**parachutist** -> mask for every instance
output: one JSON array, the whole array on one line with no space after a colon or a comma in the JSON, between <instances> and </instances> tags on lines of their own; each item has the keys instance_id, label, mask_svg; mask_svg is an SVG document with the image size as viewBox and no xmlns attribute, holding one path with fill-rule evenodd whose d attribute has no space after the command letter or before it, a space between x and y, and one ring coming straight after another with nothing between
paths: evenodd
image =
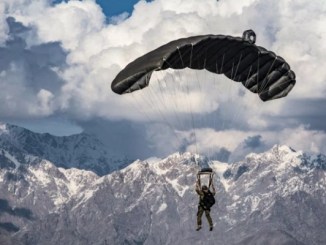
<instances>
[{"instance_id":1,"label":"parachutist","mask_svg":"<svg viewBox=\"0 0 326 245\"><path fill-rule=\"evenodd\" d=\"M214 198L216 191L212 181L213 172L206 172L200 171L197 176L196 187L196 191L199 196L199 201L197 215L197 229L195 230L199 231L201 229L202 225L202 221L201 219L204 212L210 227L209 230L212 231L213 229L213 223L212 219L210 215L210 209L215 203L215 198ZM209 174L210 176L209 182L209 186L203 185L201 188L200 179L200 175L202 175L203 174Z\"/></svg>"}]
</instances>

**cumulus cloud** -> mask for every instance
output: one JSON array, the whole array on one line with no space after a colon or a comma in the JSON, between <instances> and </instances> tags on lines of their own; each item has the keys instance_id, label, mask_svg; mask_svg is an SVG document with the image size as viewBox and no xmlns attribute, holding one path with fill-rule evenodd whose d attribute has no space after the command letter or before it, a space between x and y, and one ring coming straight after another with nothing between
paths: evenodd
<instances>
[{"instance_id":1,"label":"cumulus cloud","mask_svg":"<svg viewBox=\"0 0 326 245\"><path fill-rule=\"evenodd\" d=\"M297 150L303 150L310 153L318 153L326 151L326 135L325 131L315 130L310 129L308 126L302 125L294 128L285 128L277 133L273 130L255 131L226 130L222 131L216 131L212 129L204 129L187 132L179 132L179 136L182 140L172 137L169 139L174 139L174 143L178 142L178 146L175 150L187 151L200 153L205 155L212 159L228 162L233 162L243 160L244 156L252 152L258 153L269 149L275 145L287 145ZM164 143L159 146L164 148Z\"/></svg>"},{"instance_id":2,"label":"cumulus cloud","mask_svg":"<svg viewBox=\"0 0 326 245\"><path fill-rule=\"evenodd\" d=\"M315 130L310 129L309 126L301 125L295 128L286 128L279 133L280 134L275 134L275 132L265 132L267 142L270 143L274 142L280 144L285 144L290 146L295 149L308 151L313 153L326 152L326 135L325 131Z\"/></svg>"},{"instance_id":3,"label":"cumulus cloud","mask_svg":"<svg viewBox=\"0 0 326 245\"><path fill-rule=\"evenodd\" d=\"M235 151L244 153L248 150L258 150L276 143L285 143L312 151L325 151L324 127L319 123L325 115L319 120L314 119L318 113L314 104L304 110L297 106L311 100L319 101L318 106L324 103L326 72L323 68L326 64L325 54L326 46L325 18L326 5L321 1L299 1L246 0L240 2L236 0L201 0L169 0L141 1L135 5L133 13L112 17L108 23L96 0L69 1L54 5L48 0L5 0L0 3L0 102L1 118L29 118L53 116L63 114L75 120L82 121L85 128L92 128L86 122L98 117L111 122L122 120L145 125L141 140L148 142L148 147L164 154L176 150L188 150L231 159L237 159L231 152ZM241 36L245 29L254 29L257 35L257 45L265 46L287 60L297 75L297 84L287 98L265 103L261 102L258 97L222 76L217 76L201 71L170 71L154 73L149 88L131 95L118 96L110 90L110 83L121 69L137 57L171 40L187 36L205 34L223 34ZM159 129L165 124L165 131ZM312 116L307 111L314 112ZM253 143L259 144L253 148Z\"/></svg>"},{"instance_id":4,"label":"cumulus cloud","mask_svg":"<svg viewBox=\"0 0 326 245\"><path fill-rule=\"evenodd\" d=\"M6 23L5 8L4 4L0 4L0 47L5 45L5 43L8 37L8 27Z\"/></svg>"},{"instance_id":5,"label":"cumulus cloud","mask_svg":"<svg viewBox=\"0 0 326 245\"><path fill-rule=\"evenodd\" d=\"M0 112L2 118L23 118L45 116L55 113L59 103L54 100L55 94L59 95L63 81L56 71L64 68L65 64L66 54L57 42L49 43L44 43L34 46L28 47L24 38L29 35L31 29L18 22L12 17L7 17L6 23L9 30L7 39L4 47L0 47L0 89Z\"/></svg>"}]
</instances>

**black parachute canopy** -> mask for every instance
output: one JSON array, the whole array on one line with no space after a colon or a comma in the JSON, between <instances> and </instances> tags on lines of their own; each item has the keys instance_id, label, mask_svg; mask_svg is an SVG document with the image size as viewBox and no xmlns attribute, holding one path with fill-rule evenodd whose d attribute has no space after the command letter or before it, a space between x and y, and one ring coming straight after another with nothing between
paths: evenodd
<instances>
[{"instance_id":1,"label":"black parachute canopy","mask_svg":"<svg viewBox=\"0 0 326 245\"><path fill-rule=\"evenodd\" d=\"M138 58L126 66L115 78L112 82L111 87L112 91L118 94L130 93L148 86L153 71L165 70L169 68L176 69L190 68L199 70L204 69L217 74L223 74L232 80L237 82L241 82L245 87L254 93L258 94L262 101L266 101L283 97L287 95L295 85L295 74L283 58L270 51L262 47L255 45L256 35L252 30L248 30L243 33L243 37L237 37L222 35L205 35L188 37L172 41Z\"/></svg>"}]
</instances>

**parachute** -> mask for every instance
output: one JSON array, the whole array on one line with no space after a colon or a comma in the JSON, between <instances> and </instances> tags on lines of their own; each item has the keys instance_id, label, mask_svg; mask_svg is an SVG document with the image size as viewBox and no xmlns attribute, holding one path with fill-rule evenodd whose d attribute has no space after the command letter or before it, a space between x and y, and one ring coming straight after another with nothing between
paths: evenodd
<instances>
[{"instance_id":1,"label":"parachute","mask_svg":"<svg viewBox=\"0 0 326 245\"><path fill-rule=\"evenodd\" d=\"M281 57L272 52L262 47L255 45L256 37L255 33L251 29L244 32L242 37L236 37L224 35L205 35L188 37L172 41L138 58L129 64L121 71L120 71L111 84L112 91L118 94L129 93L144 88L149 85L151 76L154 71L165 70L169 68L176 69L181 69L188 68L200 70L205 69L210 72L218 74L223 74L230 79L236 82L241 82L243 86L252 92L257 93L262 101L267 101L284 97L290 92L296 83L295 74L290 68L289 64Z\"/></svg>"}]
</instances>

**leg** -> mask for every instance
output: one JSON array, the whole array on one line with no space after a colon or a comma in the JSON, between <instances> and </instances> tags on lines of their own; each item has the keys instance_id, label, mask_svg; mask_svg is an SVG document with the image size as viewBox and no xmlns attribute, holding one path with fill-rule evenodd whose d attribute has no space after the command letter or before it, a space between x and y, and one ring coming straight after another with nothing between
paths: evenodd
<instances>
[{"instance_id":1,"label":"leg","mask_svg":"<svg viewBox=\"0 0 326 245\"><path fill-rule=\"evenodd\" d=\"M202 222L201 218L204 212L204 209L202 207L198 206L197 219L197 226L198 226L197 230L199 230L201 228Z\"/></svg>"},{"instance_id":2,"label":"leg","mask_svg":"<svg viewBox=\"0 0 326 245\"><path fill-rule=\"evenodd\" d=\"M210 231L211 229L212 231L213 223L212 219L210 215L210 210L205 210L205 214L210 227Z\"/></svg>"}]
</instances>

